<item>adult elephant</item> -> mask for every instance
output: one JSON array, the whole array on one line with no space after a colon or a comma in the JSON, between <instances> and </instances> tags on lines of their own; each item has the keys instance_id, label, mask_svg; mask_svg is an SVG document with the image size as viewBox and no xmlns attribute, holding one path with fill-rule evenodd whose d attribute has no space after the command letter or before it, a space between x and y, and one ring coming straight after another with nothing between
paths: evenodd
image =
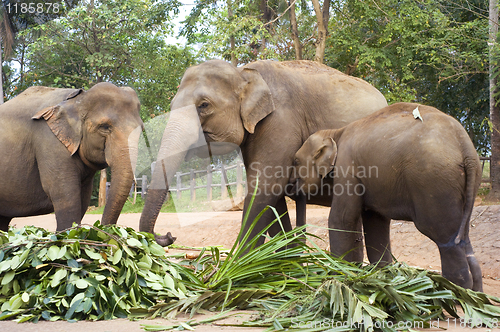
<instances>
[{"instance_id":1,"label":"adult elephant","mask_svg":"<svg viewBox=\"0 0 500 332\"><path fill-rule=\"evenodd\" d=\"M200 140L206 140L212 153L219 154L240 147L246 168L248 194L243 205L246 212L255 189L257 193L248 217L252 221L268 205L276 207L280 215L286 212L285 192L295 152L310 135L320 129L339 128L355 120L370 114L388 105L379 91L363 80L349 76L327 66L309 61L292 61L288 62L260 61L254 62L237 69L224 61L212 60L190 68L185 72L178 91L171 104L171 115L162 139L157 165L152 181L150 189L140 221L140 231L152 232L160 209L166 198L169 183L190 148L200 145ZM251 238L262 230L275 218L271 212L266 212L251 233ZM329 205L331 197L318 196L308 199L309 203ZM282 219L285 230L292 229L289 218L286 214ZM157 236L157 241L163 245L168 245L172 238ZM271 237L282 229L278 224L268 229ZM257 243L261 245L265 239L261 237ZM249 224L243 226L247 231Z\"/></svg>"},{"instance_id":2,"label":"adult elephant","mask_svg":"<svg viewBox=\"0 0 500 332\"><path fill-rule=\"evenodd\" d=\"M120 88L110 83L99 83L87 91L76 89L60 89L44 87L31 87L13 99L0 106L0 192L0 230L7 230L10 220L15 217L31 216L55 212L58 231L71 227L74 222L79 224L90 202L93 178L96 171L107 167L111 167L112 179L107 202L102 219L103 224L115 224L128 195L133 180L138 141L143 125L139 115L140 103L134 90L130 88Z\"/></svg>"}]
</instances>

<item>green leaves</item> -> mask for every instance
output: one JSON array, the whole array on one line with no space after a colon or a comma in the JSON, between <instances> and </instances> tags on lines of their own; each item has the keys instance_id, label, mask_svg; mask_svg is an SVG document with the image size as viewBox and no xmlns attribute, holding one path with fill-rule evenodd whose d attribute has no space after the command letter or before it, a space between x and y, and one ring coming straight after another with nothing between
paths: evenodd
<instances>
[{"instance_id":1,"label":"green leaves","mask_svg":"<svg viewBox=\"0 0 500 332\"><path fill-rule=\"evenodd\" d=\"M102 226L97 223L93 226L77 227L55 234L30 226L20 229L12 229L7 233L0 233L1 242L0 249L0 320L16 318L20 321L54 320L109 319L116 317L126 317L132 307L147 308L157 303L177 298L185 298L188 291L184 285L179 286L187 273L189 279L194 279L190 271L167 260L164 249L158 245L150 234L142 234L133 230L109 226Z\"/></svg>"},{"instance_id":2,"label":"green leaves","mask_svg":"<svg viewBox=\"0 0 500 332\"><path fill-rule=\"evenodd\" d=\"M67 271L64 269L58 269L52 278L50 285L52 288L56 288L60 283L67 275Z\"/></svg>"},{"instance_id":3,"label":"green leaves","mask_svg":"<svg viewBox=\"0 0 500 332\"><path fill-rule=\"evenodd\" d=\"M122 251L121 249L117 249L112 257L112 263L113 265L117 265L120 261L122 257Z\"/></svg>"},{"instance_id":4,"label":"green leaves","mask_svg":"<svg viewBox=\"0 0 500 332\"><path fill-rule=\"evenodd\" d=\"M55 261L56 259L60 258L59 255L60 250L58 246L54 245L48 249L47 256L51 261Z\"/></svg>"},{"instance_id":5,"label":"green leaves","mask_svg":"<svg viewBox=\"0 0 500 332\"><path fill-rule=\"evenodd\" d=\"M1 284L1 285L5 285L9 283L13 280L15 275L15 271L14 270L10 270L12 271L7 272L3 278Z\"/></svg>"}]
</instances>

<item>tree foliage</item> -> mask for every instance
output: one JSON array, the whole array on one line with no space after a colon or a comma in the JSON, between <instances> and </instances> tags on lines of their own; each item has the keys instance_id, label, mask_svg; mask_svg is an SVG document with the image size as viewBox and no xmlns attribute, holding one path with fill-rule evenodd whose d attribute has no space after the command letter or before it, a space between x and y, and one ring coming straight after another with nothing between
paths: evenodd
<instances>
[{"instance_id":1,"label":"tree foliage","mask_svg":"<svg viewBox=\"0 0 500 332\"><path fill-rule=\"evenodd\" d=\"M484 118L488 116L487 57L487 20L483 17L487 10L482 2L477 2L476 13L460 6L461 1L450 7L448 1L383 0L375 2L349 1L345 2L342 7L336 7L335 19L331 20L329 46L326 57L328 64L349 73L366 79L382 91L390 103L398 101L415 101L434 106L455 117L464 125L479 150L485 152L488 148L488 135L482 123Z\"/></svg>"},{"instance_id":2,"label":"tree foliage","mask_svg":"<svg viewBox=\"0 0 500 332\"><path fill-rule=\"evenodd\" d=\"M85 1L62 18L24 31L19 36L14 61L21 67L16 77L16 71L6 71L10 78L6 85L7 95L13 96L33 85L60 87L88 88L100 81L109 81L119 85L128 85L136 89L141 100L143 120L168 111L170 102L185 69L194 63L195 59L190 48L165 44L165 39L172 31L172 19L178 12L179 2L175 0L161 1L139 0L119 0L115 1Z\"/></svg>"},{"instance_id":3,"label":"tree foliage","mask_svg":"<svg viewBox=\"0 0 500 332\"><path fill-rule=\"evenodd\" d=\"M167 45L163 39L157 38L153 39L149 38L145 38L132 52L133 68L131 75L127 82L130 86L134 88L140 97L142 111L141 115L144 121L165 113L169 111L170 107L170 102L175 95L179 84L185 70L196 62L194 55L194 51L189 47L181 47L174 45Z\"/></svg>"},{"instance_id":4,"label":"tree foliage","mask_svg":"<svg viewBox=\"0 0 500 332\"><path fill-rule=\"evenodd\" d=\"M88 87L101 80L130 85L138 91L143 105L142 118L146 119L166 112L184 70L199 59L221 58L242 64L260 59L293 60L296 56L294 44L300 43L303 59L314 60L318 42L316 13L311 2L303 0L292 1L278 0L265 1L253 0L230 1L198 0L183 24L182 35L199 50L197 58L191 48L164 44L165 36L172 32L172 19L181 5L177 0L154 1L150 0L126 0L102 1L86 0L59 20L29 29L20 35L15 57L21 68L20 72L6 68L5 74L7 95L12 96L32 85ZM434 106L456 117L466 128L480 152L485 154L489 149L489 132L482 121L488 116L488 94L487 3L479 0L377 0L373 1L331 0L329 15L324 63L349 74L363 78L383 92L389 102L404 101L415 101ZM292 9L297 26L292 32Z\"/></svg>"},{"instance_id":5,"label":"tree foliage","mask_svg":"<svg viewBox=\"0 0 500 332\"><path fill-rule=\"evenodd\" d=\"M56 22L52 22L32 29L40 32L42 36L34 40L29 49L30 67L34 73L38 73L37 80L44 85L71 86L87 88L99 81L125 82L129 79L132 66L132 51L140 42L144 42L145 36L149 36L168 28L164 21L169 18L168 13L176 10L178 4L174 1L157 4L148 0L118 0L110 2L98 2L90 1L70 11L67 16Z\"/></svg>"},{"instance_id":6,"label":"tree foliage","mask_svg":"<svg viewBox=\"0 0 500 332\"><path fill-rule=\"evenodd\" d=\"M35 0L27 2L20 0L3 0L0 6L0 37L8 55L14 43L14 38L17 33L25 29L49 22L66 14L68 10L74 8L77 4L79 0L65 0L61 1L53 0Z\"/></svg>"},{"instance_id":7,"label":"tree foliage","mask_svg":"<svg viewBox=\"0 0 500 332\"><path fill-rule=\"evenodd\" d=\"M201 44L200 54L205 58L220 57L229 61L233 52L240 63L245 63L261 59L272 58L279 59L278 53L272 46L267 48L267 44L274 44L274 35L271 26L264 19L259 7L259 2L250 0L234 2L197 1L197 4L186 19L181 34L187 38L188 42ZM230 39L232 35L235 40L234 50L230 46ZM266 6L277 6L276 1L269 1ZM269 17L275 17L275 13Z\"/></svg>"}]
</instances>

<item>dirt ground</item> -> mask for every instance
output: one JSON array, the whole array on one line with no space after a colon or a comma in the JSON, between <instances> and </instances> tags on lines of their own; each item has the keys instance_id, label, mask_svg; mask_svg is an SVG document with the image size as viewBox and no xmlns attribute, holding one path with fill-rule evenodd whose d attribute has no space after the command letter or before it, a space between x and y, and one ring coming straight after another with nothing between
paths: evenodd
<instances>
[{"instance_id":1,"label":"dirt ground","mask_svg":"<svg viewBox=\"0 0 500 332\"><path fill-rule=\"evenodd\" d=\"M242 211L234 212L168 213L161 213L156 224L155 231L164 235L169 230L177 239L176 244L194 247L217 245L230 248L234 242L239 231ZM481 263L483 275L484 293L500 296L500 226L500 205L482 205L474 208L471 220L470 238L477 258ZM391 232L391 243L393 255L400 261L404 261L410 265L440 271L440 261L437 246L417 231L412 222L392 221ZM46 322L18 324L12 321L0 322L0 331L19 331L56 332L61 331L86 332L90 329L97 331L142 331L141 324L172 325L172 322L162 319L151 321L132 322L127 320L120 319L111 321L66 323L68 322ZM321 247L326 249L328 245L327 226L328 208L308 206L307 215L308 224L313 225L307 230L325 240L316 242ZM56 227L55 216L51 215L13 219L11 224L20 227L31 224L46 228L53 231ZM197 327L196 331L262 331L262 328L237 328L212 324ZM138 229L140 214L122 214L117 222L121 225ZM251 313L239 312L233 317L217 324L222 324L248 320ZM82 222L91 224L100 219L100 215L87 214ZM459 331L464 329L442 323L439 329L431 329L426 331L440 330L444 327L449 331ZM295 223L295 212L292 205L290 211L292 222ZM475 331L493 331L490 329L475 329ZM500 331L500 328L492 330Z\"/></svg>"}]
</instances>

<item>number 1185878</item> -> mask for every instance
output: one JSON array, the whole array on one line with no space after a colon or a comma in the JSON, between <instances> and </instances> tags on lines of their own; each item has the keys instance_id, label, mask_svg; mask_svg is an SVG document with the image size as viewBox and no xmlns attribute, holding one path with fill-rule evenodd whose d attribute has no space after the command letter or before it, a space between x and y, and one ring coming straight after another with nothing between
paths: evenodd
<instances>
[{"instance_id":1,"label":"number 1185878","mask_svg":"<svg viewBox=\"0 0 500 332\"><path fill-rule=\"evenodd\" d=\"M19 3L21 4L16 3L12 4L10 3L6 5L6 9L8 13L19 14L19 13L24 14L28 13L33 14L37 13L40 14L44 13L51 14L55 14L59 13L61 8L59 3Z\"/></svg>"}]
</instances>

